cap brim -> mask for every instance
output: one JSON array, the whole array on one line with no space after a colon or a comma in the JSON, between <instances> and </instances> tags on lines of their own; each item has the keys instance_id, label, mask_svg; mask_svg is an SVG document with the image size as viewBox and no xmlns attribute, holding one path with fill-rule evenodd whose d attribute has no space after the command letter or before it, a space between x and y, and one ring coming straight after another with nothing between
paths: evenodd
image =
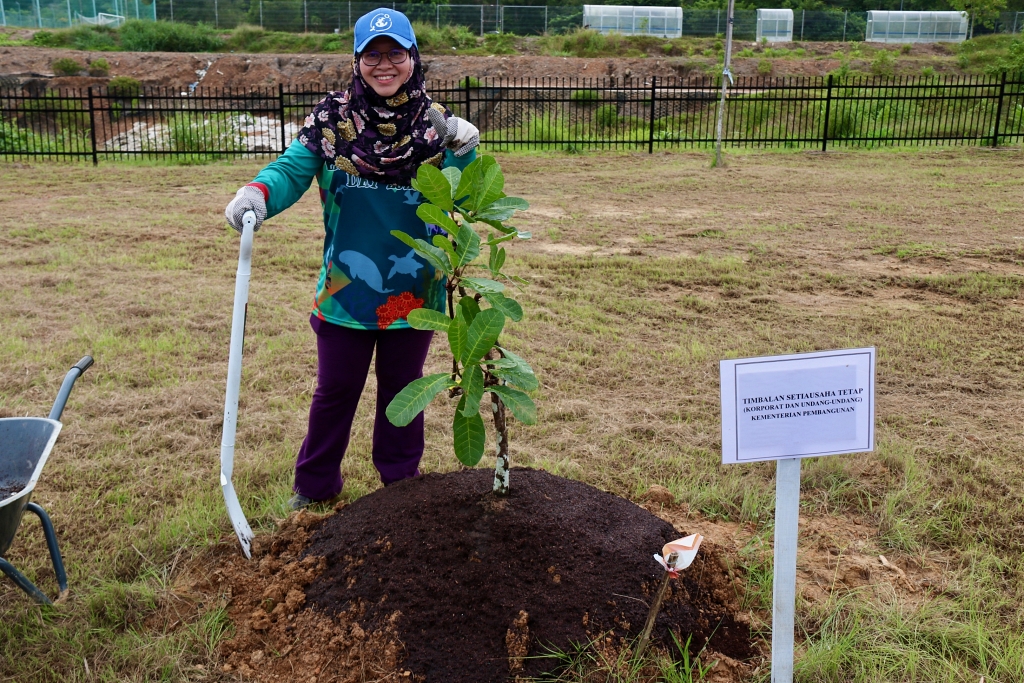
<instances>
[{"instance_id":1,"label":"cap brim","mask_svg":"<svg viewBox=\"0 0 1024 683\"><path fill-rule=\"evenodd\" d=\"M397 34L389 32L380 32L372 35L364 40L359 44L355 46L354 52L358 54L364 51L367 45L374 39L382 36L386 36L391 38L404 48L409 49L415 44L406 38Z\"/></svg>"}]
</instances>

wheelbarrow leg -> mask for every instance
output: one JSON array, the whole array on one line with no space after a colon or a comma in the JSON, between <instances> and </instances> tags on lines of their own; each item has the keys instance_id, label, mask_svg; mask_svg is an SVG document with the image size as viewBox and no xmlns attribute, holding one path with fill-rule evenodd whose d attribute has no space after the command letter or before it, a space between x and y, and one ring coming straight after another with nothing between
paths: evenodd
<instances>
[{"instance_id":1,"label":"wheelbarrow leg","mask_svg":"<svg viewBox=\"0 0 1024 683\"><path fill-rule=\"evenodd\" d=\"M52 604L51 600L19 571L5 559L0 556L0 570L7 576L20 588L35 600L42 604Z\"/></svg>"},{"instance_id":2,"label":"wheelbarrow leg","mask_svg":"<svg viewBox=\"0 0 1024 683\"><path fill-rule=\"evenodd\" d=\"M63 601L68 592L68 585L66 573L53 525L48 515L42 507L34 502L28 502L26 509L37 515L40 519L51 559L60 591L58 602Z\"/></svg>"}]
</instances>

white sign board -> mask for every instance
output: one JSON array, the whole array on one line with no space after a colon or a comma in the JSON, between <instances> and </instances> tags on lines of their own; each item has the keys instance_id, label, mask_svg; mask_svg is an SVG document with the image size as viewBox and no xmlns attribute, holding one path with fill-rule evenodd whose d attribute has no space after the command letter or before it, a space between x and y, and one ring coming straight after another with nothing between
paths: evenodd
<instances>
[{"instance_id":1,"label":"white sign board","mask_svg":"<svg viewBox=\"0 0 1024 683\"><path fill-rule=\"evenodd\" d=\"M723 464L730 464L872 451L874 447L874 399L875 351L874 347L721 361L722 446Z\"/></svg>"}]
</instances>

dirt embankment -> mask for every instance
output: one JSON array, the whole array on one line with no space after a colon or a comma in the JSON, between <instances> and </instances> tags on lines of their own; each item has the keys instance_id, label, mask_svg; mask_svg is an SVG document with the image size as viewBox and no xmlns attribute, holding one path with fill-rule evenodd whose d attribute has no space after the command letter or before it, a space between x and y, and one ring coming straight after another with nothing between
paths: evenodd
<instances>
[{"instance_id":1,"label":"dirt embankment","mask_svg":"<svg viewBox=\"0 0 1024 683\"><path fill-rule=\"evenodd\" d=\"M72 57L83 65L102 57L110 63L110 76L130 76L148 85L184 89L193 83L208 88L248 89L255 87L300 86L308 84L342 84L348 81L351 57L339 54L259 54L91 52L50 48L0 47L0 77L7 76L22 82L34 80L49 87L76 87L105 84L106 78L54 77L52 63L60 57ZM718 72L712 57L585 58L513 55L509 56L461 56L453 55L424 55L428 81L457 81L467 77L504 79L573 78L607 78L647 80L651 77L686 77ZM807 58L771 59L771 76L804 76L823 75L841 66L841 60L833 55L845 45L840 43L800 43L807 50ZM944 60L933 46L915 46L909 54L899 56L897 72L918 73L923 58L939 72L958 70L951 59ZM763 55L736 57L732 73L741 76L757 76ZM866 60L852 60L849 67L866 71L871 67Z\"/></svg>"}]
</instances>

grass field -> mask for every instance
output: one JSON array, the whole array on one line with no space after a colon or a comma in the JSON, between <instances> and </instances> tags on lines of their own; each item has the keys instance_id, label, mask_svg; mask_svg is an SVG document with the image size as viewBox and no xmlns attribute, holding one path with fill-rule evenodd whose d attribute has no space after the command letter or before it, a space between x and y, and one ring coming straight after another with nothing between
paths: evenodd
<instances>
[{"instance_id":1,"label":"grass field","mask_svg":"<svg viewBox=\"0 0 1024 683\"><path fill-rule=\"evenodd\" d=\"M501 155L511 192L533 203L518 226L535 234L509 257L531 284L521 296L528 317L511 328L510 347L532 361L541 380L539 425L513 432L513 463L543 468L638 500L655 483L676 494L678 527L702 530L735 558L738 590L756 625L769 623L773 469L769 466L720 466L717 362L720 358L874 345L878 348L878 450L872 454L819 459L804 463L800 576L798 681L1024 681L1024 468L1021 464L1024 349L1024 157L1019 150L901 151L732 155L726 169L711 170L701 154ZM87 352L97 361L76 387L64 415L65 427L35 493L56 523L73 589L68 604L41 611L7 581L0 581L0 681L232 680L217 665L217 644L230 630L221 604L181 606L181 618L166 626L157 616L179 608L174 581L218 542L234 544L217 484L218 450L238 236L222 220L223 205L260 167L254 162L185 167L154 165L0 165L0 416L46 415L66 369ZM248 318L235 483L253 525L267 531L283 515L314 380L314 337L306 322L321 254L322 231L314 192L265 225L257 235ZM371 400L363 400L345 467L348 499L378 487L369 458ZM7 558L51 593L55 588L38 522L26 519ZM427 411L426 471L450 470L450 408L439 398ZM443 354L436 347L427 362L429 371L443 371ZM844 577L855 554L862 580ZM765 681L763 665L750 678Z\"/></svg>"}]
</instances>

